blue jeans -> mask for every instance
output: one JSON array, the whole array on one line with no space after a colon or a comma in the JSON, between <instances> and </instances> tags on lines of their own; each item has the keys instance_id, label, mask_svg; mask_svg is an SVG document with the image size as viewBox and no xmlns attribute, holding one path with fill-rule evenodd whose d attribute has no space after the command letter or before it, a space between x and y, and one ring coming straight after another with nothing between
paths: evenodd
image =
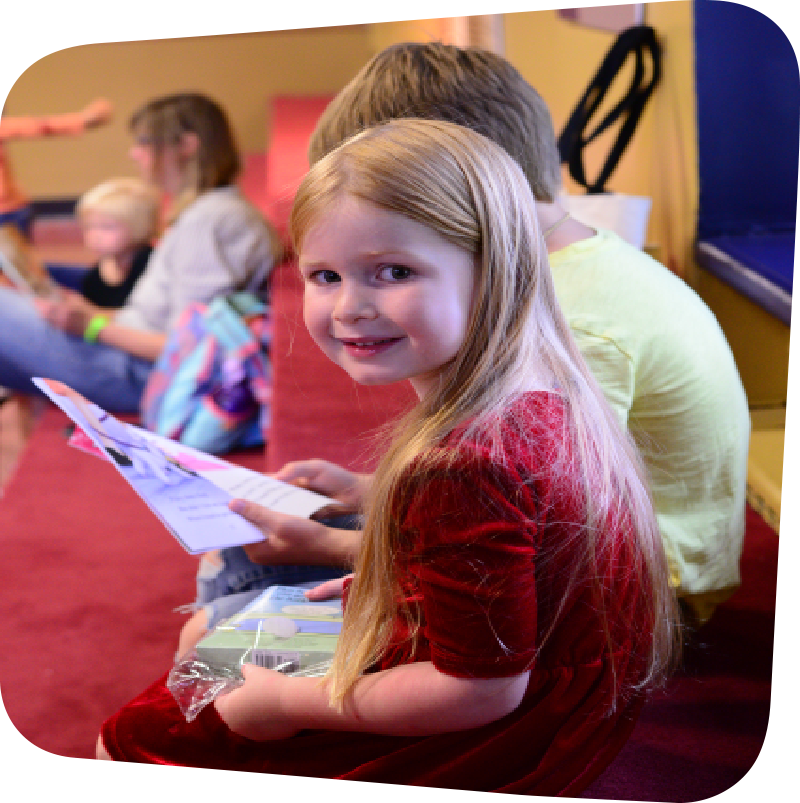
<instances>
[{"instance_id":1,"label":"blue jeans","mask_svg":"<svg viewBox=\"0 0 800 803\"><path fill-rule=\"evenodd\" d=\"M274 585L295 586L310 588L324 581L349 574L350 570L323 566L286 565L280 566L263 565L252 562L242 547L232 547L218 551L223 565L217 567L203 557L197 576L197 599L194 607L205 608L209 630L214 627L222 620L236 613L266 589ZM323 520L325 525L344 529L357 529L363 525L359 516L349 515Z\"/></svg>"},{"instance_id":2,"label":"blue jeans","mask_svg":"<svg viewBox=\"0 0 800 803\"><path fill-rule=\"evenodd\" d=\"M32 207L27 205L9 212L0 214L0 226L5 225L14 225L24 235L26 239L30 239L31 235L34 216Z\"/></svg>"},{"instance_id":3,"label":"blue jeans","mask_svg":"<svg viewBox=\"0 0 800 803\"><path fill-rule=\"evenodd\" d=\"M114 348L96 343L87 343L52 326L42 319L29 298L14 290L0 287L0 386L33 395L41 395L29 379L34 375L62 381L98 405L111 412L138 412L140 399L153 364Z\"/></svg>"}]
</instances>

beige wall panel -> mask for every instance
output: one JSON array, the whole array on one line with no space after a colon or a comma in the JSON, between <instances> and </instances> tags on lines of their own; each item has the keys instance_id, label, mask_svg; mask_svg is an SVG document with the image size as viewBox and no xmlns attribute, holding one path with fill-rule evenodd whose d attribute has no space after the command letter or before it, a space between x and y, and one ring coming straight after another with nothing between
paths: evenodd
<instances>
[{"instance_id":1,"label":"beige wall panel","mask_svg":"<svg viewBox=\"0 0 800 803\"><path fill-rule=\"evenodd\" d=\"M785 406L787 399L790 328L707 271L698 269L696 290L715 314L731 347L751 408Z\"/></svg>"}]
</instances>

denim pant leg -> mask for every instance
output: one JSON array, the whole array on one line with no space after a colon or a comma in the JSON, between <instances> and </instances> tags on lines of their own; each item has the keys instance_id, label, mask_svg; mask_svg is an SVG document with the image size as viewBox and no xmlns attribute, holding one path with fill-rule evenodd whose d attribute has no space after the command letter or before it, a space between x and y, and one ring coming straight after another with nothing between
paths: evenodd
<instances>
[{"instance_id":1,"label":"denim pant leg","mask_svg":"<svg viewBox=\"0 0 800 803\"><path fill-rule=\"evenodd\" d=\"M293 586L304 586L318 583L347 574L349 570L325 566L281 565L276 566L256 564L250 560L242 547L230 547L218 551L222 566L216 567L201 559L200 568L197 575L197 606L206 605L219 598L251 591L262 591L274 585Z\"/></svg>"},{"instance_id":2,"label":"denim pant leg","mask_svg":"<svg viewBox=\"0 0 800 803\"><path fill-rule=\"evenodd\" d=\"M41 376L62 381L109 412L136 412L152 364L117 349L95 343L87 343L52 326L42 319L29 298L18 292L0 287L0 386L37 396L39 392L30 381L31 376Z\"/></svg>"},{"instance_id":3,"label":"denim pant leg","mask_svg":"<svg viewBox=\"0 0 800 803\"><path fill-rule=\"evenodd\" d=\"M240 609L261 591L274 585L291 585L309 588L319 583L350 573L348 569L320 566L287 565L275 566L257 564L251 561L242 547L231 547L219 551L221 566L214 565L206 559L202 559L197 576L197 594L196 607L205 607L210 621L221 618L232 614ZM360 529L363 525L362 516L349 514L321 520L324 525L341 529ZM234 597L236 601L223 598Z\"/></svg>"}]
</instances>

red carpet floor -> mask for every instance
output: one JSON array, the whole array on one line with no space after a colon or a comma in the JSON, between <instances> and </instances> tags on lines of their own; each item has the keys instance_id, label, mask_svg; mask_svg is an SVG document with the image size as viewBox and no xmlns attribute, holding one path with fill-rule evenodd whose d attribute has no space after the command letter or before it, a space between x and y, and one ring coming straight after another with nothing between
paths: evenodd
<instances>
[{"instance_id":1,"label":"red carpet floor","mask_svg":"<svg viewBox=\"0 0 800 803\"><path fill-rule=\"evenodd\" d=\"M3 590L0 600L0 689L8 715L22 735L38 747L63 756L90 757L100 722L169 666L182 618L171 609L192 599L195 559L187 555L109 465L67 447L62 432L67 419L53 409L45 414L0 505ZM627 747L584 797L629 800L681 802L703 800L729 788L747 773L762 747L769 711L778 537L749 510L742 587L698 635L688 651L685 670L645 710ZM241 461L260 470L264 458L255 452Z\"/></svg>"},{"instance_id":2,"label":"red carpet floor","mask_svg":"<svg viewBox=\"0 0 800 803\"><path fill-rule=\"evenodd\" d=\"M730 600L718 608L712 620L697 633L686 650L684 669L671 681L667 689L652 700L644 710L632 736L612 766L582 796L589 798L628 800L685 802L703 800L729 789L746 775L759 755L769 719L778 544L778 537L753 510L748 509L746 540L742 564L742 586Z\"/></svg>"},{"instance_id":3,"label":"red carpet floor","mask_svg":"<svg viewBox=\"0 0 800 803\"><path fill-rule=\"evenodd\" d=\"M63 432L68 418L54 408L45 413L0 504L3 590L0 601L0 692L8 715L21 734L38 747L63 756L92 757L100 723L169 666L184 616L171 612L176 606L193 601L196 558L188 555L110 465L67 446ZM236 460L260 471L264 465L262 452Z\"/></svg>"}]
</instances>

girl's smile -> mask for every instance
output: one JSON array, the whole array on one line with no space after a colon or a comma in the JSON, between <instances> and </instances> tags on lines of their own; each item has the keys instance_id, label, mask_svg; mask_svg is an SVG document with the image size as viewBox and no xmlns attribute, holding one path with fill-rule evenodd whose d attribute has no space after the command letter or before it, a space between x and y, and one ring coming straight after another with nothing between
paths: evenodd
<instances>
[{"instance_id":1,"label":"girl's smile","mask_svg":"<svg viewBox=\"0 0 800 803\"><path fill-rule=\"evenodd\" d=\"M341 342L349 354L357 359L360 357L371 357L386 350L403 339L399 337L394 338L376 339L369 339L365 338L361 339L343 339Z\"/></svg>"},{"instance_id":2,"label":"girl's smile","mask_svg":"<svg viewBox=\"0 0 800 803\"><path fill-rule=\"evenodd\" d=\"M473 254L445 239L429 227L346 193L332 202L302 240L299 266L305 284L304 315L310 334L324 352L361 384L384 384L409 379L420 398L438 381L442 368L454 358L465 339L473 293L475 262Z\"/></svg>"}]
</instances>

